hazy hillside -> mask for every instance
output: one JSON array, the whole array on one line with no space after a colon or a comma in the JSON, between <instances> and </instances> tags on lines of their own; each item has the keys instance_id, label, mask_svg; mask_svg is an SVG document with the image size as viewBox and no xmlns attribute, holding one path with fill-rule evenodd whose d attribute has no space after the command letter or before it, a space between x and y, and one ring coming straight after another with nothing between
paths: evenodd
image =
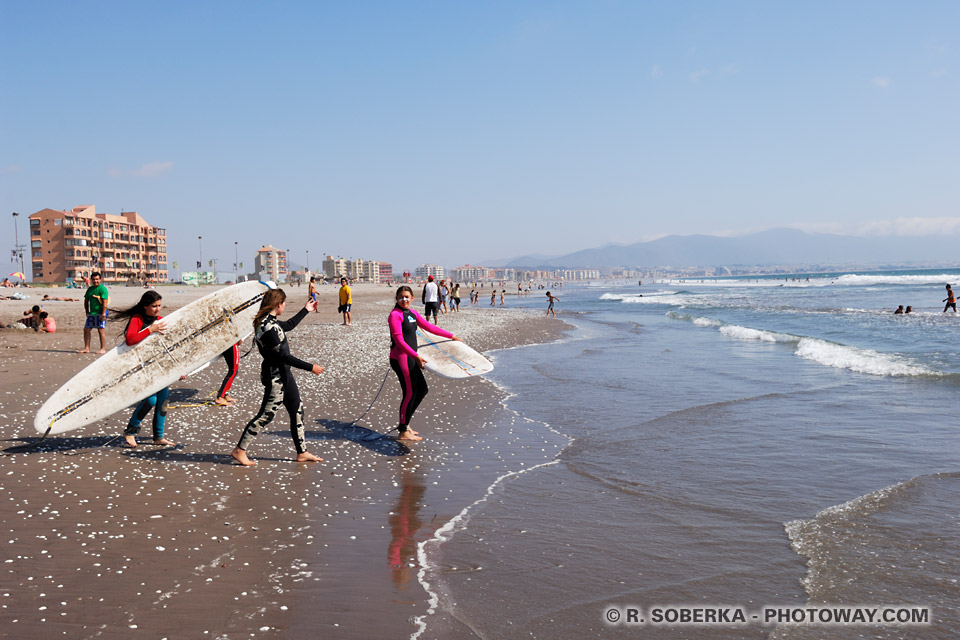
<instances>
[{"instance_id":1,"label":"hazy hillside","mask_svg":"<svg viewBox=\"0 0 960 640\"><path fill-rule=\"evenodd\" d=\"M960 261L960 239L952 236L911 238L895 237L859 237L809 233L788 229L775 229L746 236L728 237L698 235L665 237L657 240L626 245L611 245L583 250L562 256L546 259L542 256L523 256L504 261L502 266L521 267L569 267L636 266L640 267L801 264L816 263L825 264Z\"/></svg>"}]
</instances>

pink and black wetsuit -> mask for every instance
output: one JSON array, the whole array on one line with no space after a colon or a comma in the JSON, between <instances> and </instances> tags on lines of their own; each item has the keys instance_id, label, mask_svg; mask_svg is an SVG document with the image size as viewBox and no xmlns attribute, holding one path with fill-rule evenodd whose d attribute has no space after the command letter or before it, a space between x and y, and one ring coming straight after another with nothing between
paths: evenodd
<instances>
[{"instance_id":1,"label":"pink and black wetsuit","mask_svg":"<svg viewBox=\"0 0 960 640\"><path fill-rule=\"evenodd\" d=\"M390 313L388 320L392 344L389 357L391 367L398 376L403 394L403 398L399 410L399 425L398 430L401 434L407 430L410 421L415 411L428 392L427 384L422 371L416 359L418 346L416 332L418 327L440 336L451 339L453 335L447 331L431 324L413 309L404 310L396 306Z\"/></svg>"}]
</instances>

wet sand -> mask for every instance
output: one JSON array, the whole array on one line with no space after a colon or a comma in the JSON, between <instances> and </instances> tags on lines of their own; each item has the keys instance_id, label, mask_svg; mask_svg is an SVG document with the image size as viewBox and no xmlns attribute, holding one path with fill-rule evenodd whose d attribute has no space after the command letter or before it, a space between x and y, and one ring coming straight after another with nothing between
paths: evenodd
<instances>
[{"instance_id":1,"label":"wet sand","mask_svg":"<svg viewBox=\"0 0 960 640\"><path fill-rule=\"evenodd\" d=\"M286 415L281 413L248 450L257 467L240 467L228 455L262 399L257 352L244 357L231 393L241 400L230 409L208 405L227 368L220 362L172 387L166 434L180 445L173 449L152 447L146 419L137 450L123 447L119 436L129 416L127 411L27 449L38 437L32 425L36 410L53 391L97 356L75 354L82 345L82 302L40 302L44 293L82 298L82 291L28 289L29 301L0 301L0 320L4 326L38 303L57 318L57 334L0 328L0 436L8 455L0 456L4 548L0 608L3 636L22 638L268 638L309 637L363 638L450 637L430 631L433 591L424 590L426 552L419 547L504 475L553 458L566 442L547 430L527 423L503 407L503 392L487 380L448 381L429 375L430 392L411 424L426 440L407 446L390 439L363 442L369 428L384 432L394 426L401 391L387 363L386 315L392 305L393 287L355 286L353 327L340 326L335 287L320 288L321 313L312 314L289 336L294 355L327 367L322 376L296 372L305 406L308 449L326 459L320 464L296 464ZM482 352L555 339L567 325L532 313L479 305L439 322ZM167 312L211 290L161 286ZM144 290L111 287L112 306L130 306ZM306 297L307 288L288 288L288 318ZM358 426L349 426L369 405L386 377L380 397ZM108 324L108 348L117 343L122 326Z\"/></svg>"}]
</instances>

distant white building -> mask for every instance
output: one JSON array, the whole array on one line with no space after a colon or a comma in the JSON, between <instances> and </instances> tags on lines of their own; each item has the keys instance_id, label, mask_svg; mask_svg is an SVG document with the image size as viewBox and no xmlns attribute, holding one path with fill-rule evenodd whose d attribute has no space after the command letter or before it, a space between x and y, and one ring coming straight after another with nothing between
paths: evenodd
<instances>
[{"instance_id":1,"label":"distant white building","mask_svg":"<svg viewBox=\"0 0 960 640\"><path fill-rule=\"evenodd\" d=\"M474 282L487 279L489 276L489 271L487 268L480 266L465 265L451 270L451 277L458 282Z\"/></svg>"},{"instance_id":2,"label":"distant white building","mask_svg":"<svg viewBox=\"0 0 960 640\"><path fill-rule=\"evenodd\" d=\"M259 280L271 280L276 283L285 282L287 274L286 252L269 245L264 245L257 253L255 257L255 271Z\"/></svg>"},{"instance_id":3,"label":"distant white building","mask_svg":"<svg viewBox=\"0 0 960 640\"><path fill-rule=\"evenodd\" d=\"M416 268L414 274L417 279L424 279L431 275L438 279L443 279L445 276L445 272L443 267L435 264L422 264Z\"/></svg>"}]
</instances>

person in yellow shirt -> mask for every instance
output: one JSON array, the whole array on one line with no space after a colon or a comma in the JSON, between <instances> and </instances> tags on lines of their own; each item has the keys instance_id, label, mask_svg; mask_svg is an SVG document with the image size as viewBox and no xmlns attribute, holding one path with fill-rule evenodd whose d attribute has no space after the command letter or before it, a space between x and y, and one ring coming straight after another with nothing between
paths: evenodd
<instances>
[{"instance_id":1,"label":"person in yellow shirt","mask_svg":"<svg viewBox=\"0 0 960 640\"><path fill-rule=\"evenodd\" d=\"M352 296L351 289L346 278L341 276L341 286L339 290L339 300L340 304L338 311L343 314L344 320L343 325L348 326L352 324L351 314L352 300Z\"/></svg>"}]
</instances>

